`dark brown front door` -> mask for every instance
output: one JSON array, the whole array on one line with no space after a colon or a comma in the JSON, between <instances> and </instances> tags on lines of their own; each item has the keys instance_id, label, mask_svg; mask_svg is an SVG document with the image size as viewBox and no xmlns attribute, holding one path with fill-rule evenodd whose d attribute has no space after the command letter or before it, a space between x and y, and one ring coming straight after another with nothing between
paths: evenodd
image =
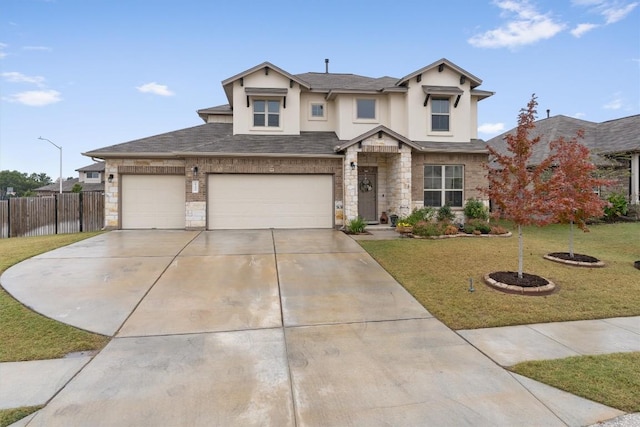
<instances>
[{"instance_id":1,"label":"dark brown front door","mask_svg":"<svg viewBox=\"0 0 640 427\"><path fill-rule=\"evenodd\" d=\"M358 167L358 213L365 221L372 222L377 222L377 167Z\"/></svg>"}]
</instances>

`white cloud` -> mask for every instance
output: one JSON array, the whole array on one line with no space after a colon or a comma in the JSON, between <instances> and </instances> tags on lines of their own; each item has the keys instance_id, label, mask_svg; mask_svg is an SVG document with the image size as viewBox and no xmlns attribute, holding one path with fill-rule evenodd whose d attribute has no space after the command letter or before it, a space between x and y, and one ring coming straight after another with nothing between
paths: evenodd
<instances>
[{"instance_id":1,"label":"white cloud","mask_svg":"<svg viewBox=\"0 0 640 427\"><path fill-rule=\"evenodd\" d=\"M573 36L577 38L581 37L581 36L590 31L600 26L596 24L586 23L585 23L577 25L573 30L570 31Z\"/></svg>"},{"instance_id":2,"label":"white cloud","mask_svg":"<svg viewBox=\"0 0 640 427\"><path fill-rule=\"evenodd\" d=\"M34 51L45 51L49 52L53 50L49 47L43 46L26 46L22 47L23 50Z\"/></svg>"},{"instance_id":3,"label":"white cloud","mask_svg":"<svg viewBox=\"0 0 640 427\"><path fill-rule=\"evenodd\" d=\"M40 87L44 87L45 78L40 76L27 76L21 73L17 72L4 72L0 74L6 81L13 83L25 83L34 84Z\"/></svg>"},{"instance_id":4,"label":"white cloud","mask_svg":"<svg viewBox=\"0 0 640 427\"><path fill-rule=\"evenodd\" d=\"M574 114L573 117L577 119L581 119L586 116L586 113L580 112L578 112Z\"/></svg>"},{"instance_id":5,"label":"white cloud","mask_svg":"<svg viewBox=\"0 0 640 427\"><path fill-rule=\"evenodd\" d=\"M616 1L616 3L609 5L605 6L601 13L605 18L607 24L611 24L619 21L623 19L632 11L638 6L638 2L631 3L626 5L619 5Z\"/></svg>"},{"instance_id":6,"label":"white cloud","mask_svg":"<svg viewBox=\"0 0 640 427\"><path fill-rule=\"evenodd\" d=\"M0 59L4 58L8 55L4 51L8 46L7 44L3 43L0 42Z\"/></svg>"},{"instance_id":7,"label":"white cloud","mask_svg":"<svg viewBox=\"0 0 640 427\"><path fill-rule=\"evenodd\" d=\"M581 6L590 7L592 12L599 14L605 19L605 25L613 24L623 19L637 7L640 3L640 2L629 2L625 0L572 0L572 3L577 6Z\"/></svg>"},{"instance_id":8,"label":"white cloud","mask_svg":"<svg viewBox=\"0 0 640 427\"><path fill-rule=\"evenodd\" d=\"M474 35L467 41L472 45L476 47L493 48L500 48L505 47L514 48L520 46L534 43L540 40L548 39L554 36L565 28L565 24L556 21L548 14L543 14L539 12L526 0L501 0L493 3L502 10L501 16L508 18L508 22L498 28Z\"/></svg>"},{"instance_id":9,"label":"white cloud","mask_svg":"<svg viewBox=\"0 0 640 427\"><path fill-rule=\"evenodd\" d=\"M5 98L10 102L14 102L29 106L33 106L40 107L59 102L62 100L60 92L53 90L41 90L39 91L27 91L11 95Z\"/></svg>"},{"instance_id":10,"label":"white cloud","mask_svg":"<svg viewBox=\"0 0 640 427\"><path fill-rule=\"evenodd\" d=\"M478 127L478 131L479 133L488 134L496 134L500 133L504 131L505 127L504 123L484 123Z\"/></svg>"},{"instance_id":11,"label":"white cloud","mask_svg":"<svg viewBox=\"0 0 640 427\"><path fill-rule=\"evenodd\" d=\"M174 93L168 89L168 86L159 84L155 82L150 82L137 87L135 88L140 92L145 93L149 93L162 96L174 96Z\"/></svg>"},{"instance_id":12,"label":"white cloud","mask_svg":"<svg viewBox=\"0 0 640 427\"><path fill-rule=\"evenodd\" d=\"M605 104L603 106L604 109L614 110L618 110L622 108L623 106L623 100L621 94L622 93L615 93L612 100Z\"/></svg>"}]
</instances>

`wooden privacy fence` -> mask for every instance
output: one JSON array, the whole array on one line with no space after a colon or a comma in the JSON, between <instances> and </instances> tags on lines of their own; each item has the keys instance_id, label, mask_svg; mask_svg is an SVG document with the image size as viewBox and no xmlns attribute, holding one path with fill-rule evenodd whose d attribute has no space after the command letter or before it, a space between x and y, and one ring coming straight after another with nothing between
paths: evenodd
<instances>
[{"instance_id":1,"label":"wooden privacy fence","mask_svg":"<svg viewBox=\"0 0 640 427\"><path fill-rule=\"evenodd\" d=\"M32 236L73 233L87 231L94 231L102 229L104 224L104 194L97 192L88 192L84 193L70 193L56 194L50 197L30 197L14 198L0 201L0 238Z\"/></svg>"}]
</instances>

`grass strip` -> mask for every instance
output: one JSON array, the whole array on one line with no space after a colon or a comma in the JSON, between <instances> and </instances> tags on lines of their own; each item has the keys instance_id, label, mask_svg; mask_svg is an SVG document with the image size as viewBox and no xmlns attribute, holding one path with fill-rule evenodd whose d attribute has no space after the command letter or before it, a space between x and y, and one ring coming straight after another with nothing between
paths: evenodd
<instances>
[{"instance_id":1,"label":"grass strip","mask_svg":"<svg viewBox=\"0 0 640 427\"><path fill-rule=\"evenodd\" d=\"M625 412L640 412L640 351L631 353L620 353L592 356L582 356L551 360L524 362L509 368L514 372L576 395L613 407Z\"/></svg>"}]
</instances>

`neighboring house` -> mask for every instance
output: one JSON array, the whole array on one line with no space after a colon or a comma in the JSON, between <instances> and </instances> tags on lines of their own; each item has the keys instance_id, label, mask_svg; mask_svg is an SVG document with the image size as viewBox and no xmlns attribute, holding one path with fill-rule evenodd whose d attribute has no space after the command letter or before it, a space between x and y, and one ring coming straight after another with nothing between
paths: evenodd
<instances>
[{"instance_id":1,"label":"neighboring house","mask_svg":"<svg viewBox=\"0 0 640 427\"><path fill-rule=\"evenodd\" d=\"M477 89L482 80L444 58L401 78L385 77L376 78L327 72L313 72L293 75L267 61L221 82L229 104L198 110L205 124L90 151L83 155L106 160L107 176L105 218L106 228L169 228L184 229L267 228L329 228L342 225L359 215L369 222L377 222L382 214L407 215L412 209L426 205L439 207L447 203L460 213L466 199L483 197L476 187L487 184L483 166L487 161L486 143L477 138L477 103L494 93Z\"/></svg>"},{"instance_id":2,"label":"neighboring house","mask_svg":"<svg viewBox=\"0 0 640 427\"><path fill-rule=\"evenodd\" d=\"M98 162L75 170L79 173L79 178L70 179L63 181L62 189L63 193L70 193L76 184L80 184L82 187L82 192L103 192L105 188L104 176L105 164L104 162ZM40 196L45 196L59 193L60 190L59 181L51 184L35 189L36 194Z\"/></svg>"},{"instance_id":3,"label":"neighboring house","mask_svg":"<svg viewBox=\"0 0 640 427\"><path fill-rule=\"evenodd\" d=\"M596 123L560 115L539 120L535 122L535 129L529 134L532 138L540 135L541 139L534 152L532 159L532 164L539 164L549 153L549 143L561 137L568 139L574 138L579 130L584 131L584 137L579 141L591 151L593 163L597 165L603 177L614 181L613 185L603 190L602 195L606 196L612 192L618 192L626 195L630 203L639 204L640 180L640 115L636 115L600 123ZM487 144L502 152L506 152L506 144L504 140L507 134L515 133L515 128L489 140Z\"/></svg>"}]
</instances>

